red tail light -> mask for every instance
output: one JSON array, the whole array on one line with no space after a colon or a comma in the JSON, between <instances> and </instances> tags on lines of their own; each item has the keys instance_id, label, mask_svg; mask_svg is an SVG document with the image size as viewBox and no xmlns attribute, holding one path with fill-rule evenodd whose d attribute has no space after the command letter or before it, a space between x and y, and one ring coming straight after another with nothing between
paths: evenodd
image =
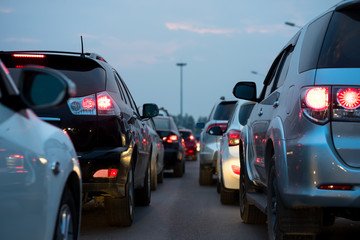
<instances>
[{"instance_id":1,"label":"red tail light","mask_svg":"<svg viewBox=\"0 0 360 240\"><path fill-rule=\"evenodd\" d=\"M112 100L110 99L111 98L105 95L102 95L97 98L98 109L99 108L101 110L109 110L111 108L113 104L112 105Z\"/></svg>"},{"instance_id":2,"label":"red tail light","mask_svg":"<svg viewBox=\"0 0 360 240\"><path fill-rule=\"evenodd\" d=\"M191 134L189 138L191 139L189 140L194 140L196 138L192 135Z\"/></svg>"},{"instance_id":3,"label":"red tail light","mask_svg":"<svg viewBox=\"0 0 360 240\"><path fill-rule=\"evenodd\" d=\"M228 141L228 146L234 146L239 145L240 139L240 134L241 132L237 130L230 130L227 135Z\"/></svg>"},{"instance_id":4,"label":"red tail light","mask_svg":"<svg viewBox=\"0 0 360 240\"><path fill-rule=\"evenodd\" d=\"M337 94L337 100L339 104L343 107L347 109L355 109L359 107L360 105L360 93L359 89L353 88L346 88L344 89L340 89Z\"/></svg>"},{"instance_id":5,"label":"red tail light","mask_svg":"<svg viewBox=\"0 0 360 240\"><path fill-rule=\"evenodd\" d=\"M240 175L240 166L238 165L231 165L232 170L234 174L239 175Z\"/></svg>"},{"instance_id":6,"label":"red tail light","mask_svg":"<svg viewBox=\"0 0 360 240\"><path fill-rule=\"evenodd\" d=\"M312 88L308 89L305 95L305 102L308 107L312 109L317 111L321 111L327 109L329 105L329 89L326 87L314 87L316 88Z\"/></svg>"},{"instance_id":7,"label":"red tail light","mask_svg":"<svg viewBox=\"0 0 360 240\"><path fill-rule=\"evenodd\" d=\"M207 134L209 131L209 129L215 126L219 126L223 131L226 130L227 126L227 123L217 123L215 124L210 124L207 129L206 132Z\"/></svg>"},{"instance_id":8,"label":"red tail light","mask_svg":"<svg viewBox=\"0 0 360 240\"><path fill-rule=\"evenodd\" d=\"M41 54L14 54L11 56L18 58L45 58L45 55Z\"/></svg>"},{"instance_id":9,"label":"red tail light","mask_svg":"<svg viewBox=\"0 0 360 240\"><path fill-rule=\"evenodd\" d=\"M319 189L326 190L351 190L354 188L350 185L321 185L317 188Z\"/></svg>"},{"instance_id":10,"label":"red tail light","mask_svg":"<svg viewBox=\"0 0 360 240\"><path fill-rule=\"evenodd\" d=\"M304 115L306 116L315 122L323 124L327 122L329 119L329 106L330 106L329 102L330 96L329 92L330 87L322 86L324 87L307 87L302 89L302 93L301 98L302 99L301 106L303 110Z\"/></svg>"},{"instance_id":11,"label":"red tail light","mask_svg":"<svg viewBox=\"0 0 360 240\"><path fill-rule=\"evenodd\" d=\"M91 109L95 108L95 103L94 99L90 98L84 98L82 101L82 107L85 109Z\"/></svg>"},{"instance_id":12,"label":"red tail light","mask_svg":"<svg viewBox=\"0 0 360 240\"><path fill-rule=\"evenodd\" d=\"M117 176L118 170L119 169L103 169L96 171L93 175L94 178L115 178Z\"/></svg>"},{"instance_id":13,"label":"red tail light","mask_svg":"<svg viewBox=\"0 0 360 240\"><path fill-rule=\"evenodd\" d=\"M170 143L178 141L178 136L176 135L171 135L167 137L163 137L162 140L166 142Z\"/></svg>"}]
</instances>

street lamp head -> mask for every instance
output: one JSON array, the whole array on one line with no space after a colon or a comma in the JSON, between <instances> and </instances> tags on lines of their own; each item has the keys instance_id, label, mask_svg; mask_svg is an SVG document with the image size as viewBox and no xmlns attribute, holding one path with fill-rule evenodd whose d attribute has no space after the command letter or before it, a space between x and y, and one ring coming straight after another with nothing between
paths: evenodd
<instances>
[{"instance_id":1,"label":"street lamp head","mask_svg":"<svg viewBox=\"0 0 360 240\"><path fill-rule=\"evenodd\" d=\"M176 65L181 67L186 66L186 63L177 63Z\"/></svg>"}]
</instances>

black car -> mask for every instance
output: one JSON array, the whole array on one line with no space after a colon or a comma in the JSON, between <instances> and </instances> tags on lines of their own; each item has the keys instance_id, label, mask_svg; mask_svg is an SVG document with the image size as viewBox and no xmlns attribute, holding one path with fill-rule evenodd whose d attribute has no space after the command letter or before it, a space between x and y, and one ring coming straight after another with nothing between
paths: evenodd
<instances>
[{"instance_id":1,"label":"black car","mask_svg":"<svg viewBox=\"0 0 360 240\"><path fill-rule=\"evenodd\" d=\"M164 147L164 169L173 169L175 177L181 177L185 171L184 148L182 141L181 135L179 131L177 126L172 117L168 116L158 116L153 118L157 132L162 139Z\"/></svg>"},{"instance_id":2,"label":"black car","mask_svg":"<svg viewBox=\"0 0 360 240\"><path fill-rule=\"evenodd\" d=\"M141 116L130 92L118 73L100 56L95 54L45 51L41 52L22 51L24 52L0 52L0 56L8 67L15 80L19 77L20 71L24 66L49 67L60 71L75 83L77 91L75 97L68 100L66 105L55 108L48 108L36 111L38 116L52 124L59 127L69 135L76 149L81 168L83 180L83 200L88 201L93 199L104 202L106 217L110 225L123 226L132 225L133 217L134 200L140 205L149 205L151 197L150 184L150 154L151 142L142 120L157 115L158 109L155 104L143 104L144 114Z\"/></svg>"}]
</instances>

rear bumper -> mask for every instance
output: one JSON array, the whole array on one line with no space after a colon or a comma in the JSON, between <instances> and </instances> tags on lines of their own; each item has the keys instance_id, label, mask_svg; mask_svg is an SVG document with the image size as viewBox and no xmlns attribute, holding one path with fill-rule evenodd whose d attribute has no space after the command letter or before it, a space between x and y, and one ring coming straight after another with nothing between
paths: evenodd
<instances>
[{"instance_id":1,"label":"rear bumper","mask_svg":"<svg viewBox=\"0 0 360 240\"><path fill-rule=\"evenodd\" d=\"M285 204L289 207L304 207L308 206L319 207L335 207L360 208L360 168L349 167L340 157L337 153L332 141L328 125L323 126L318 126L316 130L303 135L301 138L284 141L282 140L281 146L286 146L286 152L285 156L276 155L277 159L286 159L286 161L276 161L276 166L278 173L278 179L280 194ZM318 189L322 185L343 185L352 186L352 190L328 190Z\"/></svg>"},{"instance_id":2,"label":"rear bumper","mask_svg":"<svg viewBox=\"0 0 360 240\"><path fill-rule=\"evenodd\" d=\"M83 192L87 193L91 193L93 195L99 195L108 194L114 197L125 197L125 186L127 182L128 173L130 165L132 153L133 148L129 148L117 147L119 148L105 149L98 149L88 153L83 153L79 152L78 156L82 173L83 181ZM118 169L117 177L113 178L94 178L93 176L95 172L101 169L111 169Z\"/></svg>"},{"instance_id":3,"label":"rear bumper","mask_svg":"<svg viewBox=\"0 0 360 240\"><path fill-rule=\"evenodd\" d=\"M164 168L167 169L172 169L172 168L177 166L177 165L181 164L183 157L183 153L176 149L170 148L166 148L164 152Z\"/></svg>"}]
</instances>

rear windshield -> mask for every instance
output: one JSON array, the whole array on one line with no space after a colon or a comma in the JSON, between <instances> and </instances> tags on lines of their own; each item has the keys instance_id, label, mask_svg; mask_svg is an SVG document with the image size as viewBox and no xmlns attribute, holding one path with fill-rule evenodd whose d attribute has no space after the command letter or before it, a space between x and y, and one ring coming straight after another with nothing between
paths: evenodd
<instances>
[{"instance_id":1,"label":"rear windshield","mask_svg":"<svg viewBox=\"0 0 360 240\"><path fill-rule=\"evenodd\" d=\"M10 55L2 56L1 57L8 68L16 84L18 84L18 80L20 76L21 69L22 67L31 66L37 65L49 67L60 71L70 79L76 84L76 96L84 96L88 95L105 90L105 79L106 74L104 69L98 64L94 61L90 59L77 57L62 56L46 55L45 59L41 61L36 59L26 58L28 59L15 58Z\"/></svg>"},{"instance_id":2,"label":"rear windshield","mask_svg":"<svg viewBox=\"0 0 360 240\"><path fill-rule=\"evenodd\" d=\"M318 68L356 68L360 67L360 10L346 10L348 11L335 12L330 22L329 27L327 32L319 59Z\"/></svg>"},{"instance_id":3,"label":"rear windshield","mask_svg":"<svg viewBox=\"0 0 360 240\"><path fill-rule=\"evenodd\" d=\"M170 123L169 119L165 118L153 118L155 125L156 129L170 129Z\"/></svg>"},{"instance_id":4,"label":"rear windshield","mask_svg":"<svg viewBox=\"0 0 360 240\"><path fill-rule=\"evenodd\" d=\"M213 120L229 120L230 116L231 117L235 107L236 101L232 102L223 102L218 105L214 114Z\"/></svg>"},{"instance_id":5,"label":"rear windshield","mask_svg":"<svg viewBox=\"0 0 360 240\"><path fill-rule=\"evenodd\" d=\"M182 137L182 138L187 139L190 137L191 133L192 132L184 131L180 131L180 133Z\"/></svg>"}]
</instances>

